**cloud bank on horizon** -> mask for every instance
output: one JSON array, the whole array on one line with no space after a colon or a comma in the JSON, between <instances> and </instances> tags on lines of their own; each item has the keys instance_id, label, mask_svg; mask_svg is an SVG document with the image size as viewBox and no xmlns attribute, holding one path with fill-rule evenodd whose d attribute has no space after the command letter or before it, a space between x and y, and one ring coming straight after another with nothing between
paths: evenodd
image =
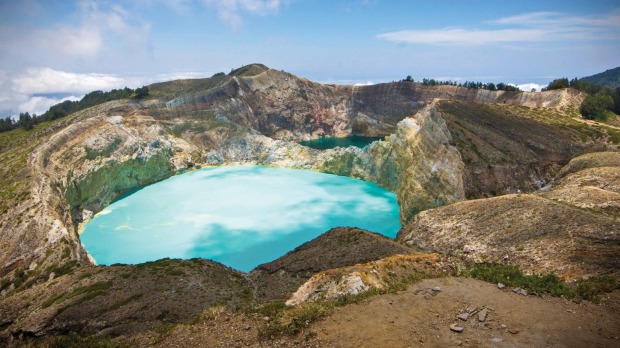
<instances>
[{"instance_id":1,"label":"cloud bank on horizon","mask_svg":"<svg viewBox=\"0 0 620 348\"><path fill-rule=\"evenodd\" d=\"M410 74L417 80L451 75L453 80L513 83L523 90L539 89L554 78L587 76L619 65L618 52L620 45L620 5L610 0L591 1L568 0L561 3L526 0L497 7L487 0L422 2L410 1L398 3L378 0L335 0L327 3L307 0L87 0L61 1L26 0L0 3L0 118L26 111L39 114L61 100L76 100L89 91L138 86L171 79L203 77L250 63L258 62L321 82L363 84L396 80Z\"/></svg>"},{"instance_id":2,"label":"cloud bank on horizon","mask_svg":"<svg viewBox=\"0 0 620 348\"><path fill-rule=\"evenodd\" d=\"M598 17L578 17L552 12L536 12L502 18L489 22L494 25L516 26L518 28L482 30L478 29L448 28L425 30L405 30L380 34L377 38L397 43L424 44L480 45L501 43L524 42L552 42L605 41L609 40L617 42L620 38L620 11L609 14L604 14Z\"/></svg>"}]
</instances>

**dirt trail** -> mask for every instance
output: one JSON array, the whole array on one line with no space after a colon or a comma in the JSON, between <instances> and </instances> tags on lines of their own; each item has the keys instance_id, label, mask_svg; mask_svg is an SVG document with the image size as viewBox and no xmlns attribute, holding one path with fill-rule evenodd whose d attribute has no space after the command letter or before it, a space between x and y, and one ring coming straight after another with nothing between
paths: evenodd
<instances>
[{"instance_id":1,"label":"dirt trail","mask_svg":"<svg viewBox=\"0 0 620 348\"><path fill-rule=\"evenodd\" d=\"M444 278L423 281L402 292L373 298L365 303L352 305L340 308L328 319L314 326L318 339L324 342L326 346L339 347L448 347L452 346L475 347L606 347L620 346L620 310L618 293L602 304L584 303L577 304L563 299L556 298L519 295L508 289L499 290L495 285L471 279L459 278ZM479 322L477 314L465 321L457 319L458 315L466 312L468 307L489 308L485 322ZM455 322L465 329L462 333L451 332L450 327ZM434 287L440 287L441 291L430 297Z\"/></svg>"},{"instance_id":2,"label":"dirt trail","mask_svg":"<svg viewBox=\"0 0 620 348\"><path fill-rule=\"evenodd\" d=\"M468 278L440 278L421 281L398 293L372 297L361 302L338 308L328 317L323 320L312 324L296 337L285 337L271 341L258 341L256 328L262 324L242 315L223 314L216 319L178 328L157 339L152 336L134 337L134 343L164 347L181 347L190 345L196 347L291 347L295 346L312 347L380 347L385 348L416 347L620 347L620 293L616 292L603 298L600 305L588 302L576 303L560 298L529 296L514 293L509 287L499 291L496 285ZM481 322L476 312L465 322L456 317L473 307L487 310L486 320ZM450 324L457 324L464 329L462 333L452 332Z\"/></svg>"}]
</instances>

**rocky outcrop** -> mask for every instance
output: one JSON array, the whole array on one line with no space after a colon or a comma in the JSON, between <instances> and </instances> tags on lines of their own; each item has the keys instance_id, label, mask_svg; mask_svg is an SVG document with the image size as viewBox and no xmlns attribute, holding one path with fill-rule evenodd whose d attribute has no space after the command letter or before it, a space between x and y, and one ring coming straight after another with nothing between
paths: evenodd
<instances>
[{"instance_id":1,"label":"rocky outcrop","mask_svg":"<svg viewBox=\"0 0 620 348\"><path fill-rule=\"evenodd\" d=\"M620 152L601 152L582 155L574 159L562 169L553 183L540 192L541 196L552 200L569 204L581 208L605 213L611 216L620 216ZM620 226L617 227L620 232Z\"/></svg>"},{"instance_id":2,"label":"rocky outcrop","mask_svg":"<svg viewBox=\"0 0 620 348\"><path fill-rule=\"evenodd\" d=\"M448 272L438 254L415 254L413 255L395 255L368 263L324 271L314 275L297 290L287 301L286 305L295 305L305 302L311 302L336 299L346 295L357 295L370 290L384 290L392 286L402 285L415 280L427 277L435 277Z\"/></svg>"},{"instance_id":3,"label":"rocky outcrop","mask_svg":"<svg viewBox=\"0 0 620 348\"><path fill-rule=\"evenodd\" d=\"M346 227L339 227L330 230L311 241L303 244L285 255L273 261L256 267L249 275L257 289L257 298L262 302L267 302L273 300L285 300L303 283L316 273L330 269L344 267L376 260L396 254L409 254L415 252L415 250L381 235L356 228Z\"/></svg>"},{"instance_id":4,"label":"rocky outcrop","mask_svg":"<svg viewBox=\"0 0 620 348\"><path fill-rule=\"evenodd\" d=\"M427 86L417 83L400 82L358 87L352 87L352 108L354 113L362 113L372 118L388 123L397 122L404 117L413 114L426 105L436 99L470 102L525 106L533 108L549 108L566 109L578 107L585 97L584 93L570 89L533 93L535 92L517 92L493 91L444 85L440 86Z\"/></svg>"}]
</instances>

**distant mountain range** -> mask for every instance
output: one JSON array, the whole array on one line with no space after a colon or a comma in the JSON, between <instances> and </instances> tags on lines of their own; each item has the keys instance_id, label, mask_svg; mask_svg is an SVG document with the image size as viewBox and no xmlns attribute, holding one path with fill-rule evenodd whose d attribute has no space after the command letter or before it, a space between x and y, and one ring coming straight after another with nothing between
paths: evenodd
<instances>
[{"instance_id":1,"label":"distant mountain range","mask_svg":"<svg viewBox=\"0 0 620 348\"><path fill-rule=\"evenodd\" d=\"M601 86L607 86L612 88L616 88L620 87L620 66L612 69L607 70L604 72L600 73L590 76L582 78L579 80L591 83Z\"/></svg>"}]
</instances>

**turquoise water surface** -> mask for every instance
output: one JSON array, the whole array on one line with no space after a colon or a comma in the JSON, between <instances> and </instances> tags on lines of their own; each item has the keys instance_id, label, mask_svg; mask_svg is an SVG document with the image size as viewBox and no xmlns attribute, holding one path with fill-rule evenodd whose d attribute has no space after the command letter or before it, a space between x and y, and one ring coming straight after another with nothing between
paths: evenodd
<instances>
[{"instance_id":1,"label":"turquoise water surface","mask_svg":"<svg viewBox=\"0 0 620 348\"><path fill-rule=\"evenodd\" d=\"M372 183L350 178L303 170L269 168L261 166L227 166L202 169L176 176L144 188L108 206L87 223L81 237L81 242L98 264L107 265L117 263L136 264L168 257L186 259L198 257L213 260L242 271L248 271L260 264L274 260L303 243L313 239L333 227L342 226L356 226L394 238L400 227L398 210L395 194Z\"/></svg>"},{"instance_id":2,"label":"turquoise water surface","mask_svg":"<svg viewBox=\"0 0 620 348\"><path fill-rule=\"evenodd\" d=\"M322 150L329 149L337 147L346 147L353 146L357 147L362 148L375 141L384 139L381 137L372 137L354 136L349 137L340 138L334 137L324 137L316 139L305 141L299 142L299 144L316 149Z\"/></svg>"}]
</instances>

